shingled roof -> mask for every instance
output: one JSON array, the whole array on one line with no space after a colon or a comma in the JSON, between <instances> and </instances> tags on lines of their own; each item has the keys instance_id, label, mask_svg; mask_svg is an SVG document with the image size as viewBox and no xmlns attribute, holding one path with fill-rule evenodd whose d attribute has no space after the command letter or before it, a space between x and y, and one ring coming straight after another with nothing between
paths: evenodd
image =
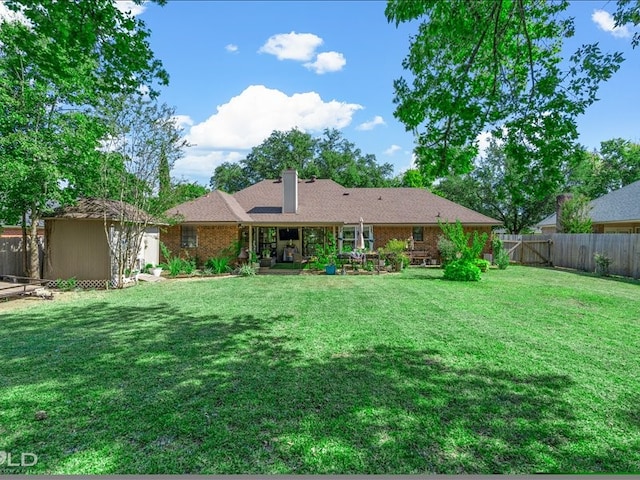
<instances>
[{"instance_id":1,"label":"shingled roof","mask_svg":"<svg viewBox=\"0 0 640 480\"><path fill-rule=\"evenodd\" d=\"M591 209L589 213L593 223L606 223L635 222L640 221L640 180L608 193L590 202ZM556 225L556 214L554 213L538 223L539 227Z\"/></svg>"},{"instance_id":2,"label":"shingled roof","mask_svg":"<svg viewBox=\"0 0 640 480\"><path fill-rule=\"evenodd\" d=\"M140 222L157 223L150 215L134 206L122 201L110 200L91 198L81 198L73 205L59 207L50 214L45 216L48 218L65 219L102 219L106 216L108 220L119 221L123 213L125 221Z\"/></svg>"},{"instance_id":3,"label":"shingled roof","mask_svg":"<svg viewBox=\"0 0 640 480\"><path fill-rule=\"evenodd\" d=\"M345 188L331 180L300 180L298 184L298 214L282 214L282 183L276 180L265 180L234 194L238 202L252 218L256 222L285 224L290 223L306 224L333 223L357 223L361 217L368 223L377 224L437 224L438 220L451 221L458 219L464 224L485 225L498 225L500 222L422 189L412 188Z\"/></svg>"},{"instance_id":4,"label":"shingled roof","mask_svg":"<svg viewBox=\"0 0 640 480\"><path fill-rule=\"evenodd\" d=\"M183 223L238 223L251 222L252 220L238 203L234 197L222 191L216 190L194 200L183 203L169 210L167 214L172 217L176 216L182 218Z\"/></svg>"},{"instance_id":5,"label":"shingled roof","mask_svg":"<svg viewBox=\"0 0 640 480\"><path fill-rule=\"evenodd\" d=\"M220 191L215 191L197 199L180 205L169 211L170 215L181 214L185 223L227 222L273 224L306 224L310 225L333 224L356 224L361 217L369 224L406 225L435 225L440 221L451 221L459 220L466 225L500 225L499 221L486 216L424 190L415 188L345 188L330 179L298 180L298 213L283 213L283 182L279 180L264 180L236 193L232 196Z\"/></svg>"}]
</instances>

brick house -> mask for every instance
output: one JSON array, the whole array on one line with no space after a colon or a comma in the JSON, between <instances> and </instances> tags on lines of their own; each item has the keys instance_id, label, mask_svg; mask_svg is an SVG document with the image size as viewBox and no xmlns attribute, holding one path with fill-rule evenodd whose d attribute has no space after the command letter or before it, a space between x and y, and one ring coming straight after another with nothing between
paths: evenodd
<instances>
[{"instance_id":1,"label":"brick house","mask_svg":"<svg viewBox=\"0 0 640 480\"><path fill-rule=\"evenodd\" d=\"M232 195L219 191L213 191L202 197L177 206L166 213L180 219L178 224L162 230L161 239L174 254L196 258L199 264L220 254L222 250L238 240L261 257L267 252L278 261L292 261L292 251L307 256L313 255L315 246L331 233L336 239L339 251L356 245L362 217L365 249L371 251L383 246L391 239L407 239L412 236L415 250L423 251L433 258L438 258L437 239L442 233L437 221L452 222L459 220L467 231L490 232L493 226L499 226L500 222L422 189L412 188L346 188L331 180L313 178L305 180L299 179L296 170L286 170L280 179L262 181Z\"/></svg>"}]
</instances>

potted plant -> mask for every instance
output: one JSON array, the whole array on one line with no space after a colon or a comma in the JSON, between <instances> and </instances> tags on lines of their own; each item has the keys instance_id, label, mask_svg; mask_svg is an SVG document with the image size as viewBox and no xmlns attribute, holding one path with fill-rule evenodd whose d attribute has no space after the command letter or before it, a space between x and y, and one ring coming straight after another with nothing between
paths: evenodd
<instances>
[{"instance_id":1,"label":"potted plant","mask_svg":"<svg viewBox=\"0 0 640 480\"><path fill-rule=\"evenodd\" d=\"M151 273L151 274L156 277L160 277L163 269L159 265L150 269Z\"/></svg>"},{"instance_id":2,"label":"potted plant","mask_svg":"<svg viewBox=\"0 0 640 480\"><path fill-rule=\"evenodd\" d=\"M325 264L325 273L328 275L335 275L337 271L336 263L337 259L337 250L335 240L332 235L328 235L326 243L324 246L320 246L322 251L318 254L318 257L323 259Z\"/></svg>"},{"instance_id":3,"label":"potted plant","mask_svg":"<svg viewBox=\"0 0 640 480\"><path fill-rule=\"evenodd\" d=\"M381 248L378 249L378 268L380 269L384 269L386 265L386 253L385 249L381 247Z\"/></svg>"}]
</instances>

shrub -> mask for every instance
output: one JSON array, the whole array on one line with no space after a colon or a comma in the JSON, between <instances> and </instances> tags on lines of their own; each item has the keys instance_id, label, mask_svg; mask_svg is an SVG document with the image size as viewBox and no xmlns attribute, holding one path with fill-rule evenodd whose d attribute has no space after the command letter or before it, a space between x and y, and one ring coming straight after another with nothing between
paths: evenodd
<instances>
[{"instance_id":1,"label":"shrub","mask_svg":"<svg viewBox=\"0 0 640 480\"><path fill-rule=\"evenodd\" d=\"M510 262L510 258L508 254L505 250L500 250L497 255L498 256L494 256L494 261L500 270L504 270L508 267Z\"/></svg>"},{"instance_id":2,"label":"shrub","mask_svg":"<svg viewBox=\"0 0 640 480\"><path fill-rule=\"evenodd\" d=\"M612 262L612 259L603 254L596 253L594 254L595 266L595 273L602 276L609 276L609 268Z\"/></svg>"},{"instance_id":3,"label":"shrub","mask_svg":"<svg viewBox=\"0 0 640 480\"><path fill-rule=\"evenodd\" d=\"M448 280L463 281L479 281L481 277L481 273L480 268L473 263L462 259L458 259L446 264L444 271L444 278Z\"/></svg>"},{"instance_id":4,"label":"shrub","mask_svg":"<svg viewBox=\"0 0 640 480\"><path fill-rule=\"evenodd\" d=\"M191 275L195 271L196 267L196 263L194 259L187 258L187 259L182 260L181 273L186 273L184 274Z\"/></svg>"},{"instance_id":5,"label":"shrub","mask_svg":"<svg viewBox=\"0 0 640 480\"><path fill-rule=\"evenodd\" d=\"M245 277L250 276L254 276L256 275L256 271L251 265L245 264L238 268L238 274L241 276Z\"/></svg>"},{"instance_id":6,"label":"shrub","mask_svg":"<svg viewBox=\"0 0 640 480\"><path fill-rule=\"evenodd\" d=\"M206 261L205 267L212 270L215 274L227 273L231 270L230 263L230 259L227 257L217 257L215 258L211 258Z\"/></svg>"},{"instance_id":7,"label":"shrub","mask_svg":"<svg viewBox=\"0 0 640 480\"><path fill-rule=\"evenodd\" d=\"M444 276L446 279L464 281L476 281L480 280L480 269L476 264L489 236L485 233L480 235L476 230L472 234L464 232L461 222L457 220L455 224L443 223L439 224L447 240L452 243L455 248L455 255L445 264L445 272Z\"/></svg>"},{"instance_id":8,"label":"shrub","mask_svg":"<svg viewBox=\"0 0 640 480\"><path fill-rule=\"evenodd\" d=\"M73 277L66 280L62 279L57 279L56 282L56 287L61 290L64 291L68 291L75 290L77 285L77 281L75 277Z\"/></svg>"},{"instance_id":9,"label":"shrub","mask_svg":"<svg viewBox=\"0 0 640 480\"><path fill-rule=\"evenodd\" d=\"M179 275L182 271L183 267L183 261L181 258L177 257L171 257L168 261L167 266L169 271L169 275L171 276L175 276Z\"/></svg>"},{"instance_id":10,"label":"shrub","mask_svg":"<svg viewBox=\"0 0 640 480\"><path fill-rule=\"evenodd\" d=\"M456 255L459 253L454 243L442 235L438 237L437 248L440 254L442 262L442 266L444 267L451 262L456 259Z\"/></svg>"},{"instance_id":11,"label":"shrub","mask_svg":"<svg viewBox=\"0 0 640 480\"><path fill-rule=\"evenodd\" d=\"M490 266L490 262L486 260L479 258L475 260L475 265L479 268L481 272L486 272Z\"/></svg>"}]
</instances>

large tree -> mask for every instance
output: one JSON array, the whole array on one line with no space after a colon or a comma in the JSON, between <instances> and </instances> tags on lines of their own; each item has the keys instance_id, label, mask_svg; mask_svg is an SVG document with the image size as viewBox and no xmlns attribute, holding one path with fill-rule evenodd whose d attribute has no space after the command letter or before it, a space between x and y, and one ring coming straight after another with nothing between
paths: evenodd
<instances>
[{"instance_id":1,"label":"large tree","mask_svg":"<svg viewBox=\"0 0 640 480\"><path fill-rule=\"evenodd\" d=\"M286 132L275 131L261 144L253 148L246 158L237 163L226 162L217 167L211 179L211 187L231 193L238 191L262 180L279 177L284 169L296 168L300 176L307 179L313 176L331 179L346 187L370 187L389 186L392 181L391 177L393 170L392 164L378 164L374 155L369 154L363 155L360 149L344 138L338 129L326 129L321 137L316 138L295 128Z\"/></svg>"},{"instance_id":2,"label":"large tree","mask_svg":"<svg viewBox=\"0 0 640 480\"><path fill-rule=\"evenodd\" d=\"M503 140L505 149L513 161L548 169L545 182L548 188L561 180L558 165L563 156L576 149L576 119L595 99L599 83L609 78L617 69L622 59L620 54L603 54L596 44L580 46L563 68L560 53L563 39L574 34L573 20L564 16L568 1L550 2L539 0L389 0L386 9L387 20L396 24L416 20L420 21L418 32L411 40L409 53L402 65L412 76L411 80L400 78L394 82L396 110L395 114L415 136L417 162L424 174L431 179L470 171L478 151L477 137L487 130Z\"/></svg>"},{"instance_id":3,"label":"large tree","mask_svg":"<svg viewBox=\"0 0 640 480\"><path fill-rule=\"evenodd\" d=\"M569 171L567 182L571 190L592 199L599 197L609 192L620 188L640 179L640 144L620 138L600 142L600 148L590 152L585 150Z\"/></svg>"},{"instance_id":4,"label":"large tree","mask_svg":"<svg viewBox=\"0 0 640 480\"><path fill-rule=\"evenodd\" d=\"M556 195L560 192L560 189L548 191L539 188L540 183L545 184L545 170L535 165L527 167L520 161L512 156L512 152L494 139L490 143L485 154L477 160L476 167L471 173L460 176L452 176L443 180L435 188L435 192L451 200L502 221L506 229L511 233L516 234L534 225L554 209Z\"/></svg>"},{"instance_id":5,"label":"large tree","mask_svg":"<svg viewBox=\"0 0 640 480\"><path fill-rule=\"evenodd\" d=\"M38 277L37 224L54 203L65 204L77 196L83 177L94 175L99 163L96 146L107 130L94 111L114 95L133 92L143 85L151 88L152 95L157 85L166 83L168 78L159 61L154 58L148 43L148 32L141 21L121 12L111 0L56 1L4 0L5 7L20 13L17 20L0 20L0 171L0 217L6 221L21 220L24 228L30 225L28 274Z\"/></svg>"}]
</instances>

